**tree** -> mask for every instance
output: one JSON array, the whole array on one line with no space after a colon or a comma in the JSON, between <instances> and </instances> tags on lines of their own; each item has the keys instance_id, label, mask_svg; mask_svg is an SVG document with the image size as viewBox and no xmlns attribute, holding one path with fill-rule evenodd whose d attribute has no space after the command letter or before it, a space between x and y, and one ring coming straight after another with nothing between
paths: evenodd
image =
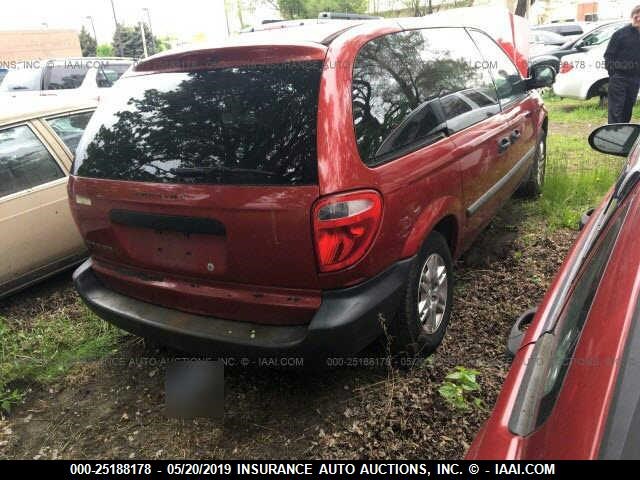
<instances>
[{"instance_id":1,"label":"tree","mask_svg":"<svg viewBox=\"0 0 640 480\"><path fill-rule=\"evenodd\" d=\"M535 4L535 0L517 0L517 2L514 14L523 17L526 15L528 6Z\"/></svg>"},{"instance_id":2,"label":"tree","mask_svg":"<svg viewBox=\"0 0 640 480\"><path fill-rule=\"evenodd\" d=\"M118 24L113 39L113 45L114 51L120 54L120 45L122 48L122 55L126 57L140 58L144 55L142 42L142 38L139 25L133 26ZM149 55L155 53L152 48L152 35L149 29L148 25L144 24L145 36L148 51ZM160 40L156 37L154 37L156 47L160 44Z\"/></svg>"},{"instance_id":3,"label":"tree","mask_svg":"<svg viewBox=\"0 0 640 480\"><path fill-rule=\"evenodd\" d=\"M96 41L87 31L83 25L79 34L79 38L82 54L85 57L96 57Z\"/></svg>"},{"instance_id":4,"label":"tree","mask_svg":"<svg viewBox=\"0 0 640 480\"><path fill-rule=\"evenodd\" d=\"M97 46L96 51L96 55L99 57L110 57L114 56L114 49L112 45L110 44L101 44Z\"/></svg>"},{"instance_id":5,"label":"tree","mask_svg":"<svg viewBox=\"0 0 640 480\"><path fill-rule=\"evenodd\" d=\"M323 11L334 12L365 13L368 6L368 0L277 0L277 6L283 19L311 18L317 18L318 14Z\"/></svg>"},{"instance_id":6,"label":"tree","mask_svg":"<svg viewBox=\"0 0 640 480\"><path fill-rule=\"evenodd\" d=\"M410 10L412 15L416 17L424 15L423 14L423 12L422 8L423 0L404 0L404 5Z\"/></svg>"}]
</instances>

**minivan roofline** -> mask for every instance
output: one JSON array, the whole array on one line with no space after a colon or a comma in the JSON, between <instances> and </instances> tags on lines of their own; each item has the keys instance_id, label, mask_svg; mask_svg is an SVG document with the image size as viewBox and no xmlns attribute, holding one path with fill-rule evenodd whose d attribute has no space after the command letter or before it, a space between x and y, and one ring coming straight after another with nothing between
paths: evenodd
<instances>
[{"instance_id":1,"label":"minivan roofline","mask_svg":"<svg viewBox=\"0 0 640 480\"><path fill-rule=\"evenodd\" d=\"M135 76L139 74L180 72L245 65L262 65L280 63L285 59L287 63L303 61L324 61L328 47L324 45L312 42L265 42L251 44L205 47L155 55L136 64L129 72L125 73L123 77ZM250 51L252 55L247 55Z\"/></svg>"},{"instance_id":2,"label":"minivan roofline","mask_svg":"<svg viewBox=\"0 0 640 480\"><path fill-rule=\"evenodd\" d=\"M240 34L221 42L204 44L196 47L192 45L161 52L139 61L133 72L150 71L149 65L162 61L179 58L183 55L198 54L209 51L240 47L261 47L268 46L279 47L318 46L327 47L337 38L341 37L345 33L355 31L362 33L380 31L387 27L391 27L408 30L423 28L449 27L454 28L474 28L486 31L489 25L485 28L480 27L476 22L465 20L458 15L444 12L421 17L387 18L367 20L299 20L300 24L296 25L296 21L287 21L287 27L262 28L253 32ZM488 12L508 12L508 10L495 7L470 7L461 9L468 13L475 9L481 9ZM264 34L271 34L272 38L267 38ZM292 35L287 39L287 33Z\"/></svg>"}]
</instances>

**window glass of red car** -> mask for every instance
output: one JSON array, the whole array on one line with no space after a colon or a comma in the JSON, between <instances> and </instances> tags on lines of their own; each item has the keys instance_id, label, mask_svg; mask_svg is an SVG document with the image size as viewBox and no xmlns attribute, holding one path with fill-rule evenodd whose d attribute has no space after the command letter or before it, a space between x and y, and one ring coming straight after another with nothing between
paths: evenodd
<instances>
[{"instance_id":1,"label":"window glass of red car","mask_svg":"<svg viewBox=\"0 0 640 480\"><path fill-rule=\"evenodd\" d=\"M497 90L501 105L504 106L526 94L526 85L515 65L507 55L497 43L487 35L481 31L470 29L469 33L480 50L484 60L483 64L483 68L491 71Z\"/></svg>"},{"instance_id":2,"label":"window glass of red car","mask_svg":"<svg viewBox=\"0 0 640 480\"><path fill-rule=\"evenodd\" d=\"M111 89L108 102L102 102L91 120L78 146L74 168L75 175L97 178L168 183L267 185L294 185L313 184L317 182L316 125L319 86L323 66L321 60L267 65L253 65L223 68L205 71L162 73L121 78Z\"/></svg>"},{"instance_id":3,"label":"window glass of red car","mask_svg":"<svg viewBox=\"0 0 640 480\"><path fill-rule=\"evenodd\" d=\"M462 28L435 28L400 32L378 37L363 46L354 62L352 95L354 123L358 147L362 160L370 166L380 164L434 142L446 135L468 127L497 112L497 97L489 72L482 68L476 47Z\"/></svg>"},{"instance_id":4,"label":"window glass of red car","mask_svg":"<svg viewBox=\"0 0 640 480\"><path fill-rule=\"evenodd\" d=\"M627 202L611 219L608 227L602 234L592 254L587 258L567 300L553 333L554 337L554 348L550 359L546 361L547 367L535 425L539 426L549 417L560 393L563 381L573 360L573 355L605 269L619 232L622 226L628 206Z\"/></svg>"}]
</instances>

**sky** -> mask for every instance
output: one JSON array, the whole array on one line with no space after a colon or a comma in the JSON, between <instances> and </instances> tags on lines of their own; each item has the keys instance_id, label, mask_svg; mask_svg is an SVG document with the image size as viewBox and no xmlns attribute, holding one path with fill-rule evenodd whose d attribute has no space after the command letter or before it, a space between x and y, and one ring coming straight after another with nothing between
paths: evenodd
<instances>
[{"instance_id":1,"label":"sky","mask_svg":"<svg viewBox=\"0 0 640 480\"><path fill-rule=\"evenodd\" d=\"M142 8L149 8L152 28L156 36L173 35L186 42L192 40L194 34L204 34L207 41L214 42L226 38L226 24L223 5L223 0L175 0L171 1L133 0L113 0L118 22L130 25L147 18ZM92 33L90 21L85 17L93 16L98 43L111 43L114 29L114 20L110 0L13 0L4 5L0 17L0 30L35 29L43 28L45 23L48 28L70 28L79 30L83 24L88 31Z\"/></svg>"}]
</instances>

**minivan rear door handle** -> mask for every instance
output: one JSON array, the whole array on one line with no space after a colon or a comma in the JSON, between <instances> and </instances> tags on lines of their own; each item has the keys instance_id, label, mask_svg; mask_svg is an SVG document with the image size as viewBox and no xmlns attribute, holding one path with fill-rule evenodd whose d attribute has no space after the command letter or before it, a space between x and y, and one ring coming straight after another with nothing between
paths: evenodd
<instances>
[{"instance_id":1,"label":"minivan rear door handle","mask_svg":"<svg viewBox=\"0 0 640 480\"><path fill-rule=\"evenodd\" d=\"M509 137L502 137L498 142L498 149L499 153L503 153L505 151L510 147L511 143L511 141Z\"/></svg>"}]
</instances>

